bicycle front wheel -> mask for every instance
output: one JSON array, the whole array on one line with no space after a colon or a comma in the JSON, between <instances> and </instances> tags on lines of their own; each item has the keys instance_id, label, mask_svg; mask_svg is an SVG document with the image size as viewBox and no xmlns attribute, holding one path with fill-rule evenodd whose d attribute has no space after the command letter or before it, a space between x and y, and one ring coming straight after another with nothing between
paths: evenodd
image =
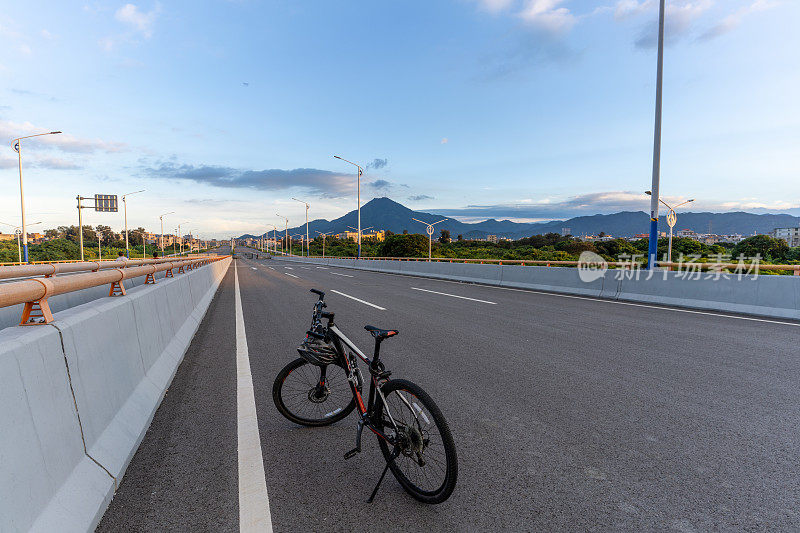
<instances>
[{"instance_id":1,"label":"bicycle front wheel","mask_svg":"<svg viewBox=\"0 0 800 533\"><path fill-rule=\"evenodd\" d=\"M326 426L343 419L355 409L355 400L345 371L340 365L332 364L323 367L311 364L300 357L285 366L278 374L273 385L273 400L279 412L289 420L295 423L308 426Z\"/></svg>"},{"instance_id":2,"label":"bicycle front wheel","mask_svg":"<svg viewBox=\"0 0 800 533\"><path fill-rule=\"evenodd\" d=\"M393 474L404 489L413 497L422 502L432 504L440 503L448 499L455 488L458 468L456 448L448 425L439 408L427 393L417 385L405 380L390 380L381 388L385 402L379 396L375 422L386 435L393 437L395 446L378 437L380 448Z\"/></svg>"}]
</instances>

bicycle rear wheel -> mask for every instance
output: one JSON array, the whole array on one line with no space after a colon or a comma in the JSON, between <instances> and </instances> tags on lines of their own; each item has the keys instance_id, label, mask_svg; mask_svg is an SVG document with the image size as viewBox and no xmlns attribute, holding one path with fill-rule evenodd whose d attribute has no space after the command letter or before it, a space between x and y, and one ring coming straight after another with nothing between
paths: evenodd
<instances>
[{"instance_id":1,"label":"bicycle rear wheel","mask_svg":"<svg viewBox=\"0 0 800 533\"><path fill-rule=\"evenodd\" d=\"M375 424L387 435L394 437L397 446L393 446L378 436L380 448L394 476L410 495L421 502L432 504L441 503L450 497L456 485L458 466L456 448L448 425L439 408L427 393L417 385L405 380L400 379L387 382L381 389L385 398L385 402L378 396Z\"/></svg>"},{"instance_id":2,"label":"bicycle rear wheel","mask_svg":"<svg viewBox=\"0 0 800 533\"><path fill-rule=\"evenodd\" d=\"M302 358L298 358L285 366L278 374L273 385L273 400L279 412L289 420L295 423L308 426L326 426L343 419L355 409L355 400L345 371L340 365L332 364L323 367L314 365Z\"/></svg>"}]
</instances>

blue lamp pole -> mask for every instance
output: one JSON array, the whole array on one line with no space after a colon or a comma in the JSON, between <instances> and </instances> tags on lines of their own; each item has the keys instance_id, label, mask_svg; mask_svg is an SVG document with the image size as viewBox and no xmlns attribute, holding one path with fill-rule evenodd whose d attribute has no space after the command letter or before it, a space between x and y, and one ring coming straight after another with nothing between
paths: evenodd
<instances>
[{"instance_id":1,"label":"blue lamp pole","mask_svg":"<svg viewBox=\"0 0 800 533\"><path fill-rule=\"evenodd\" d=\"M660 166L661 138L662 106L663 62L664 32L665 6L665 0L660 0L659 12L658 47L655 122L653 164L651 194L650 226L648 254L648 269L655 269L657 258L658 230Z\"/></svg>"}]
</instances>

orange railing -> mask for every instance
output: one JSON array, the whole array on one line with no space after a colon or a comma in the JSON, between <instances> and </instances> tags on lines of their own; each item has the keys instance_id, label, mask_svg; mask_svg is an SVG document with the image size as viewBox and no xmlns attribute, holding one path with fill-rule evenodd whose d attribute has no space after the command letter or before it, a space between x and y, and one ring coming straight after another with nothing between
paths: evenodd
<instances>
[{"instance_id":1,"label":"orange railing","mask_svg":"<svg viewBox=\"0 0 800 533\"><path fill-rule=\"evenodd\" d=\"M132 265L133 261L127 262L127 265L104 265L91 271L67 276L54 276L55 272L44 274L48 277L8 282L0 285L0 308L20 304L25 304L20 325L44 324L52 322L53 318L47 299L52 296L109 284L109 296L126 295L122 280L146 276L145 284L155 283L154 273L166 271L166 276L171 277L230 256L207 256L176 261L158 260L146 260L150 264ZM27 265L21 268L31 268L51 265ZM85 263L73 264L87 270ZM18 267L4 267L9 269Z\"/></svg>"}]
</instances>

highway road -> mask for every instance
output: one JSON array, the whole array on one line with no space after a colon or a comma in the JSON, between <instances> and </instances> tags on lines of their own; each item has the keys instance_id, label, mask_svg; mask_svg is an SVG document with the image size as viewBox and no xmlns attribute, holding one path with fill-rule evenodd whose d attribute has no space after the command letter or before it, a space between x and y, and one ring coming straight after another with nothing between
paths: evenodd
<instances>
[{"instance_id":1,"label":"highway road","mask_svg":"<svg viewBox=\"0 0 800 533\"><path fill-rule=\"evenodd\" d=\"M271 519L275 531L619 531L800 530L800 476L796 470L800 447L800 356L797 349L800 324L341 269L241 257L230 268L98 531L239 530L239 479L237 471L237 410L235 268L238 276ZM366 323L401 331L383 344L382 357L395 376L415 381L432 394L450 423L459 452L459 483L451 499L438 506L424 506L406 495L390 474L373 504L364 503L383 466L375 440L365 435L365 452L346 462L341 456L355 443L355 414L329 428L301 428L284 419L274 407L270 392L275 375L291 359L308 326L314 300L308 289L321 288L341 330L371 352L372 338L362 329Z\"/></svg>"}]
</instances>

